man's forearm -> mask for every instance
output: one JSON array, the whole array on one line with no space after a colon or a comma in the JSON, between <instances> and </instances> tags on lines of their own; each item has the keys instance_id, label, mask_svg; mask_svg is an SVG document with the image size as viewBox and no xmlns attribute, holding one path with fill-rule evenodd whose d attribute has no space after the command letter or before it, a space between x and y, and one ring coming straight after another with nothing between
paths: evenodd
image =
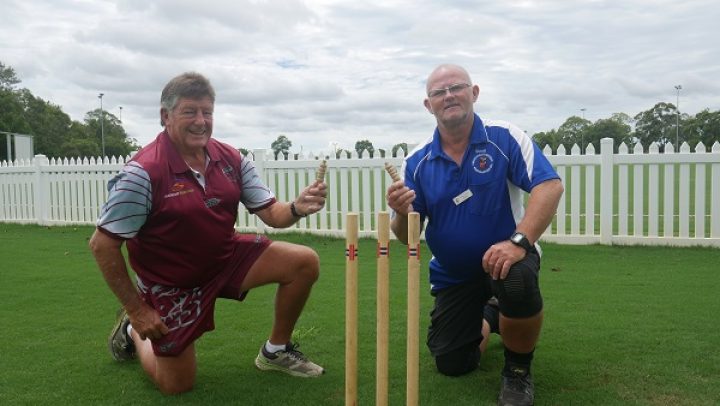
<instances>
[{"instance_id":1,"label":"man's forearm","mask_svg":"<svg viewBox=\"0 0 720 406\"><path fill-rule=\"evenodd\" d=\"M109 237L96 233L91 240L90 245L97 264L108 286L120 302L129 312L141 306L141 300L135 287L129 276L127 267L119 246L109 246L106 241L101 241Z\"/></svg>"},{"instance_id":2,"label":"man's forearm","mask_svg":"<svg viewBox=\"0 0 720 406\"><path fill-rule=\"evenodd\" d=\"M117 257L114 255L103 256L102 258L96 258L101 271L108 286L118 299L124 308L129 312L141 306L141 300L136 289L129 276L122 254L118 253Z\"/></svg>"},{"instance_id":3,"label":"man's forearm","mask_svg":"<svg viewBox=\"0 0 720 406\"><path fill-rule=\"evenodd\" d=\"M549 180L538 185L531 191L524 218L518 226L517 230L525 234L531 242L536 242L547 228L551 222L557 210L559 201L562 196L564 189L560 180Z\"/></svg>"}]
</instances>

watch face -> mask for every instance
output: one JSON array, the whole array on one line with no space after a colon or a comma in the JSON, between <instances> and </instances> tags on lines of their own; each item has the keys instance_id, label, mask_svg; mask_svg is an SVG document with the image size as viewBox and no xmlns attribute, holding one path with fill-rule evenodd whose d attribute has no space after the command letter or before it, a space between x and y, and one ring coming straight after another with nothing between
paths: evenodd
<instances>
[{"instance_id":1,"label":"watch face","mask_svg":"<svg viewBox=\"0 0 720 406\"><path fill-rule=\"evenodd\" d=\"M511 238L511 239L514 243L518 243L522 241L523 235L519 233L515 233Z\"/></svg>"}]
</instances>

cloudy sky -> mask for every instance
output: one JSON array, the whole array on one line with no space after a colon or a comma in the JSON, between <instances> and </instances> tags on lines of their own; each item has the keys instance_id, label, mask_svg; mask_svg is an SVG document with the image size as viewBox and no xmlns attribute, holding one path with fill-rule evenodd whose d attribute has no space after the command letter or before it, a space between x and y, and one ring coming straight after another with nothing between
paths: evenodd
<instances>
[{"instance_id":1,"label":"cloudy sky","mask_svg":"<svg viewBox=\"0 0 720 406\"><path fill-rule=\"evenodd\" d=\"M292 152L331 151L331 145L352 149L357 140L368 139L378 148L388 148L399 142L417 143L431 135L435 120L422 106L427 76L436 65L449 62L464 65L482 91L474 109L482 116L513 122L531 134L556 128L572 114L594 121L620 111L633 115L661 101L676 103L676 85L681 84L680 110L691 115L705 109L720 110L720 4L715 0L620 0L477 1L465 0L407 1L275 0L114 0L0 0L0 61L14 69L22 82L33 94L60 106L72 119L82 121L85 113L99 107L98 93L104 93L103 108L121 118L128 133L142 145L152 140L159 130L159 94L170 77L191 69L207 75L217 90L214 137L240 148L267 148L282 133L292 141Z\"/></svg>"}]
</instances>

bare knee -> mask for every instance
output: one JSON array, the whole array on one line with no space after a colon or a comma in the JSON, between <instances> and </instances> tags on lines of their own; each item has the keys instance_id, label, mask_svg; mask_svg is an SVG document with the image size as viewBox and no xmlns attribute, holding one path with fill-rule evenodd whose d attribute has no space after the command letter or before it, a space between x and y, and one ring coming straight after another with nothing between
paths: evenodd
<instances>
[{"instance_id":1,"label":"bare knee","mask_svg":"<svg viewBox=\"0 0 720 406\"><path fill-rule=\"evenodd\" d=\"M196 362L195 358L194 347L191 345L179 355L175 357L156 357L156 367L155 372L152 378L160 392L167 395L173 395L183 393L192 390L195 382L196 372Z\"/></svg>"},{"instance_id":2,"label":"bare knee","mask_svg":"<svg viewBox=\"0 0 720 406\"><path fill-rule=\"evenodd\" d=\"M316 252L312 249L306 246L284 242L273 242L253 265L248 272L241 286L241 290L249 290L253 288L271 283L278 283L282 285L299 285L312 286L319 277L320 260Z\"/></svg>"},{"instance_id":3,"label":"bare knee","mask_svg":"<svg viewBox=\"0 0 720 406\"><path fill-rule=\"evenodd\" d=\"M320 260L318 254L313 250L307 247L303 247L300 256L300 265L297 271L302 279L310 283L314 283L319 277Z\"/></svg>"},{"instance_id":4,"label":"bare knee","mask_svg":"<svg viewBox=\"0 0 720 406\"><path fill-rule=\"evenodd\" d=\"M194 379L186 381L173 380L165 382L156 382L156 384L161 393L168 395L174 395L183 393L188 392L192 390L194 385Z\"/></svg>"}]
</instances>

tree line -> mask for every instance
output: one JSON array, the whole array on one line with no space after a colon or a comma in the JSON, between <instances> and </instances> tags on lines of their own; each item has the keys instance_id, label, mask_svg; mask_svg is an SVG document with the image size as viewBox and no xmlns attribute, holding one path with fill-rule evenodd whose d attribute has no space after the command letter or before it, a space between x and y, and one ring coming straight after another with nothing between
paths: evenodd
<instances>
[{"instance_id":1,"label":"tree line","mask_svg":"<svg viewBox=\"0 0 720 406\"><path fill-rule=\"evenodd\" d=\"M106 156L124 156L139 148L135 139L129 137L118 118L110 112L98 109L87 112L82 122L72 120L59 106L35 96L27 88L18 88L20 81L13 68L0 63L0 132L27 134L33 136L35 153L57 158L101 156L102 152L102 139L104 134ZM633 116L623 113L616 113L593 122L577 116L572 116L556 129L533 134L532 138L543 148L548 145L555 152L561 144L569 151L576 144L584 152L591 143L598 154L600 149L600 139L608 137L614 139L615 149L623 142L631 148L640 143L646 151L650 145L656 144L662 152L666 143L676 146L686 141L694 151L701 141L708 152L715 142L720 142L720 111L704 110L694 115L679 112L673 103L659 102L649 109ZM397 156L400 149L408 153L407 143L397 143L388 151L375 148L368 139L355 142L355 150L360 157L366 156L373 157ZM270 144L275 156L287 159L292 143L284 134ZM348 159L351 151L340 148L333 152L337 158L345 154ZM6 150L0 147L0 161L8 159ZM240 152L247 155L250 151L239 147Z\"/></svg>"},{"instance_id":2,"label":"tree line","mask_svg":"<svg viewBox=\"0 0 720 406\"><path fill-rule=\"evenodd\" d=\"M547 145L556 153L560 145L564 146L566 151L570 151L575 144L584 153L589 145L593 145L595 153L600 153L600 139L605 138L613 138L615 153L622 142L632 150L636 144L642 145L644 152L655 143L663 153L666 144L671 143L676 149L686 141L694 152L701 141L708 153L715 142L720 143L720 110L716 111L704 110L692 116L678 111L672 103L660 102L648 110L639 113L632 117L625 113L616 113L607 118L599 119L594 122L577 116L570 116L559 128L533 134L532 138L543 150ZM271 145L275 158L288 158L292 142L284 135L280 135ZM368 139L355 142L355 150L360 158L366 153L370 157L375 157L376 150ZM397 156L398 149L402 148L407 155L408 150L407 143L393 145L391 156ZM350 159L350 151L340 149L334 152L337 158L344 154ZM378 152L380 157L386 157L386 151L380 148ZM246 156L249 151L241 149Z\"/></svg>"},{"instance_id":3,"label":"tree line","mask_svg":"<svg viewBox=\"0 0 720 406\"><path fill-rule=\"evenodd\" d=\"M632 149L638 142L646 152L651 145L656 144L663 153L666 144L671 143L676 149L686 141L693 151L701 141L705 148L705 152L709 152L715 142L720 142L720 111L710 111L706 109L692 116L678 111L676 106L671 103L661 102L654 105L651 109L639 113L632 117L624 113L616 113L607 118L599 119L593 122L577 116L571 116L557 129L537 133L532 136L542 149L548 144L555 153L561 144L569 152L573 145L577 145L583 153L591 143L596 153L600 153L600 139L605 138L613 138L616 153L619 145L623 142Z\"/></svg>"},{"instance_id":4,"label":"tree line","mask_svg":"<svg viewBox=\"0 0 720 406\"><path fill-rule=\"evenodd\" d=\"M366 140L360 140L355 143L355 151L360 158L366 156L372 158L377 156L383 158L387 156L397 157L401 149L406 156L408 152L408 143L399 143L394 145L389 152L384 149L375 149L371 141ZM271 148L275 159L283 159L288 160L291 154L290 149L292 146L292 141L285 135L279 135L271 144ZM335 159L339 159L342 157L349 159L352 155L352 151L343 148L339 148L330 153L335 155ZM240 152L246 156L251 152L244 148L239 148ZM294 157L296 160L299 154L295 153ZM330 154L324 157L329 158Z\"/></svg>"},{"instance_id":5,"label":"tree line","mask_svg":"<svg viewBox=\"0 0 720 406\"><path fill-rule=\"evenodd\" d=\"M118 118L110 112L99 109L87 112L82 122L71 119L59 106L34 95L27 88L17 88L21 81L17 76L13 68L0 62L0 131L14 133L32 135L35 153L45 155L51 158L76 157L96 157L102 155L102 138L104 138L106 156L125 156L138 148L136 140L129 138ZM0 161L9 160L7 148L0 148Z\"/></svg>"}]
</instances>

